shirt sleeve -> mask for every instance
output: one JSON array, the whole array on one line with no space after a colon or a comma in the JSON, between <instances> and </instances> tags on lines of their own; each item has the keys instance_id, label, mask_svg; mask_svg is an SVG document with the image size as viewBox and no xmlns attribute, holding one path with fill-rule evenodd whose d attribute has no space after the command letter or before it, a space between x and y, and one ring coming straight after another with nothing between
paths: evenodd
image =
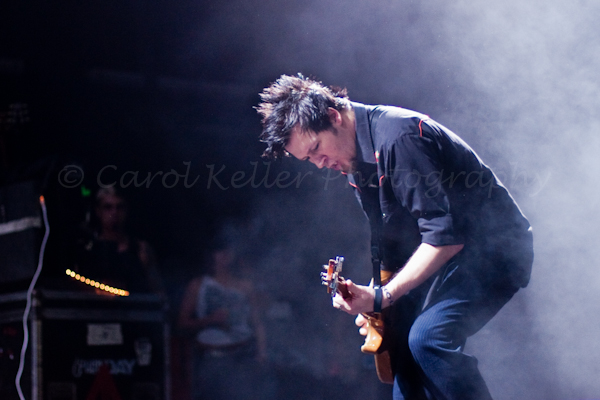
<instances>
[{"instance_id":1,"label":"shirt sleeve","mask_svg":"<svg viewBox=\"0 0 600 400\"><path fill-rule=\"evenodd\" d=\"M397 201L410 212L413 218L417 219L422 242L436 246L460 244L464 243L463 237L456 228L448 196L442 184L443 168L440 162L440 154L441 150L433 140L416 134L408 134L398 137L386 152L384 171L386 183L391 184L393 193Z\"/></svg>"}]
</instances>

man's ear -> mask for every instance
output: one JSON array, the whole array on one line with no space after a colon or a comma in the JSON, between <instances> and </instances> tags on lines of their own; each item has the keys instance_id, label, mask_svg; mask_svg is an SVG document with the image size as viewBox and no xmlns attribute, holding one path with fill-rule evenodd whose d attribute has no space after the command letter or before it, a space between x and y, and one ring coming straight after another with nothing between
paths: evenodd
<instances>
[{"instance_id":1,"label":"man's ear","mask_svg":"<svg viewBox=\"0 0 600 400\"><path fill-rule=\"evenodd\" d=\"M342 118L341 113L337 110L329 106L328 111L328 115L333 126L340 126L342 123Z\"/></svg>"}]
</instances>

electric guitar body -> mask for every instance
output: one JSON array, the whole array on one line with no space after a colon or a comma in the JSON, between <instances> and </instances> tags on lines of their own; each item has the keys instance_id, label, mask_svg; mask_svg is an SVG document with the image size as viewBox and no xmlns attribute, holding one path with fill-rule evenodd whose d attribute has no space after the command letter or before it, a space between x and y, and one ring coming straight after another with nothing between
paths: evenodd
<instances>
[{"instance_id":1,"label":"electric guitar body","mask_svg":"<svg viewBox=\"0 0 600 400\"><path fill-rule=\"evenodd\" d=\"M380 313L371 312L362 314L367 320L366 328L367 332L364 344L360 347L363 353L374 355L377 374L381 382L388 384L393 384L394 380L394 375L392 367L392 363L393 345L389 331L384 322L388 308ZM348 292L344 278L340 275L342 268L344 258L339 256L334 259L330 259L328 265L323 266L326 270L321 275L323 285L327 286L327 291L333 297L337 292L345 299L351 298L352 294ZM392 274L386 276L382 276L382 284L386 284Z\"/></svg>"}]
</instances>

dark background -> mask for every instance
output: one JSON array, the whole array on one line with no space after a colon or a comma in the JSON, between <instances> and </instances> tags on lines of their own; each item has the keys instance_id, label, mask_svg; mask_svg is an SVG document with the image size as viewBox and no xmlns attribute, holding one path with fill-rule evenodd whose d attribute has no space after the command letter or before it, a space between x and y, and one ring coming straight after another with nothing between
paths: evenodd
<instances>
[{"instance_id":1,"label":"dark background","mask_svg":"<svg viewBox=\"0 0 600 400\"><path fill-rule=\"evenodd\" d=\"M249 253L261 288L275 305L290 304L295 319L300 322L306 352L297 355L297 365L314 376L330 370L331 361L318 334L332 314L318 284L318 266L335 253L348 255L347 276L367 281L367 228L343 180L291 160L263 165L259 120L252 107L259 102L258 92L281 74L303 72L329 84L347 87L353 101L393 104L421 111L457 132L496 170L533 224L536 240L536 259L532 281L471 344L496 399L588 399L600 397L598 261L596 255L598 190L600 32L596 22L600 14L600 5L593 1L406 1L186 1L10 1L0 3L0 112L7 112L12 103L28 104L27 118L3 130L2 185L33 178L44 183L53 229L46 274L59 273L69 261L61 242L82 219L90 200L80 195L81 185L95 190L101 168L113 165L100 176L104 183L132 176L137 170L140 182L149 174L190 171L188 181L162 181L162 174L148 186L126 188L132 206L132 230L155 247L174 309L187 278L200 271L202 257L214 237L228 236ZM75 164L85 173L81 184L69 189L60 178ZM270 185L281 171L307 176L299 185ZM350 347L360 343L349 316L339 324ZM236 186L231 179L238 170L246 175ZM349 355L346 368L351 370L356 361ZM216 182L210 176L223 168Z\"/></svg>"}]
</instances>

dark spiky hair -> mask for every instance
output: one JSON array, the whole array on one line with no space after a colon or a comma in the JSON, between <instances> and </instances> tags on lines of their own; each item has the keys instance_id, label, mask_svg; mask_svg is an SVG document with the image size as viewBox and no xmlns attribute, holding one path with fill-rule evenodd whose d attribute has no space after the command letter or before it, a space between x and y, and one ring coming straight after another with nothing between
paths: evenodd
<instances>
[{"instance_id":1,"label":"dark spiky hair","mask_svg":"<svg viewBox=\"0 0 600 400\"><path fill-rule=\"evenodd\" d=\"M348 106L348 98L346 89L324 86L321 82L305 77L300 73L295 76L283 75L260 93L261 103L255 108L262 119L263 130L260 136L260 140L268 145L262 156L270 158L279 158L286 154L285 147L287 145L292 128L299 124L302 131L311 131L318 133L331 127L328 110L330 107L339 111Z\"/></svg>"}]
</instances>

